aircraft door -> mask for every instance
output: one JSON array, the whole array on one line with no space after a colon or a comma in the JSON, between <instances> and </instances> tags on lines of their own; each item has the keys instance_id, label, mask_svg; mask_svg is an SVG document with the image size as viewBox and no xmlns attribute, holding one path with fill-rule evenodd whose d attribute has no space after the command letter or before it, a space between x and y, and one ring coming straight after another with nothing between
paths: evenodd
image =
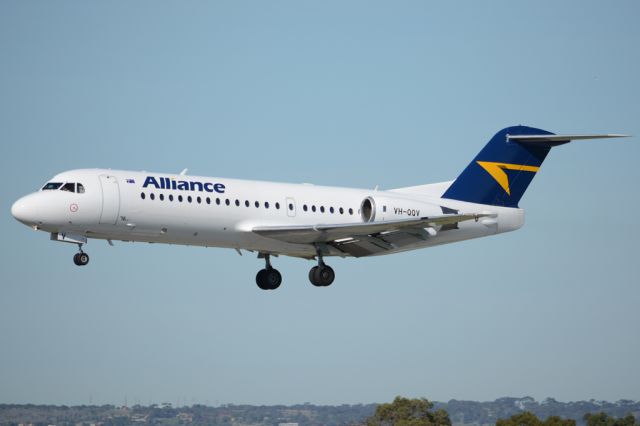
<instances>
[{"instance_id":1,"label":"aircraft door","mask_svg":"<svg viewBox=\"0 0 640 426\"><path fill-rule=\"evenodd\" d=\"M118 217L120 206L120 194L118 181L114 176L106 175L99 176L102 189L102 207L99 224L116 224Z\"/></svg>"},{"instance_id":2,"label":"aircraft door","mask_svg":"<svg viewBox=\"0 0 640 426\"><path fill-rule=\"evenodd\" d=\"M296 215L296 207L295 200L292 198L286 198L286 207L287 215L290 217L295 217Z\"/></svg>"}]
</instances>

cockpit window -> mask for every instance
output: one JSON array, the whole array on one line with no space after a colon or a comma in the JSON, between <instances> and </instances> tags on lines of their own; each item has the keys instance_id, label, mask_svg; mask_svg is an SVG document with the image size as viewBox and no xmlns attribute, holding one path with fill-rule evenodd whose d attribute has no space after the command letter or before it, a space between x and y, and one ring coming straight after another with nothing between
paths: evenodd
<instances>
[{"instance_id":1,"label":"cockpit window","mask_svg":"<svg viewBox=\"0 0 640 426\"><path fill-rule=\"evenodd\" d=\"M63 183L55 182L49 182L41 189L44 190L55 190L59 189L62 184Z\"/></svg>"},{"instance_id":2,"label":"cockpit window","mask_svg":"<svg viewBox=\"0 0 640 426\"><path fill-rule=\"evenodd\" d=\"M41 190L58 190L77 193L85 193L85 187L80 183L75 183L71 182L67 183L53 182L48 182Z\"/></svg>"},{"instance_id":3,"label":"cockpit window","mask_svg":"<svg viewBox=\"0 0 640 426\"><path fill-rule=\"evenodd\" d=\"M61 189L62 191L75 192L75 183L66 183Z\"/></svg>"}]
</instances>

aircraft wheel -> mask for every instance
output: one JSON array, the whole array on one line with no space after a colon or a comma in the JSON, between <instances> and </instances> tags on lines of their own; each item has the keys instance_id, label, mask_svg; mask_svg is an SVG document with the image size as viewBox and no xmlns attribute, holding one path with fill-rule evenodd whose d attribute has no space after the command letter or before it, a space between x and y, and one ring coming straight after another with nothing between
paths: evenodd
<instances>
[{"instance_id":1,"label":"aircraft wheel","mask_svg":"<svg viewBox=\"0 0 640 426\"><path fill-rule=\"evenodd\" d=\"M327 265L321 265L319 266L314 266L309 272L309 279L311 283L315 286L319 287L328 286L333 283L335 278L335 274L332 268Z\"/></svg>"},{"instance_id":2,"label":"aircraft wheel","mask_svg":"<svg viewBox=\"0 0 640 426\"><path fill-rule=\"evenodd\" d=\"M319 282L321 286L328 286L332 284L335 278L335 272L330 266L326 265L322 265L316 272L317 281Z\"/></svg>"},{"instance_id":3,"label":"aircraft wheel","mask_svg":"<svg viewBox=\"0 0 640 426\"><path fill-rule=\"evenodd\" d=\"M270 268L266 270L265 279L270 290L274 290L278 288L281 284L282 280L282 277L278 270L271 268Z\"/></svg>"},{"instance_id":4,"label":"aircraft wheel","mask_svg":"<svg viewBox=\"0 0 640 426\"><path fill-rule=\"evenodd\" d=\"M265 290L269 289L268 288L264 277L266 273L266 269L259 270L256 276L256 283L260 289Z\"/></svg>"},{"instance_id":5,"label":"aircraft wheel","mask_svg":"<svg viewBox=\"0 0 640 426\"><path fill-rule=\"evenodd\" d=\"M256 276L256 283L260 289L265 290L273 290L277 289L280 285L282 281L282 277L278 270L272 268L267 269L263 269L258 272Z\"/></svg>"},{"instance_id":6,"label":"aircraft wheel","mask_svg":"<svg viewBox=\"0 0 640 426\"><path fill-rule=\"evenodd\" d=\"M318 282L317 275L316 275L319 268L319 266L315 266L311 268L309 272L309 280L313 285L318 287L322 285Z\"/></svg>"},{"instance_id":7,"label":"aircraft wheel","mask_svg":"<svg viewBox=\"0 0 640 426\"><path fill-rule=\"evenodd\" d=\"M83 252L79 252L81 253L76 253L73 258L74 263L79 266L84 266L88 264L89 262L89 255Z\"/></svg>"}]
</instances>

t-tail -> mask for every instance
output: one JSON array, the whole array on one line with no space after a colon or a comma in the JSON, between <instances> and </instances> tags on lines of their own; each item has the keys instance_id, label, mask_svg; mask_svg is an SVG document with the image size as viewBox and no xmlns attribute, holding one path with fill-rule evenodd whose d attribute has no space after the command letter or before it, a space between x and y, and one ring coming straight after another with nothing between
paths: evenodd
<instances>
[{"instance_id":1,"label":"t-tail","mask_svg":"<svg viewBox=\"0 0 640 426\"><path fill-rule=\"evenodd\" d=\"M514 126L499 130L487 144L444 193L441 198L452 199L475 203L508 207L517 207L521 198L538 171L552 147L568 143L572 140L624 137L628 135L614 134L572 135L557 135L541 129L523 126Z\"/></svg>"}]
</instances>

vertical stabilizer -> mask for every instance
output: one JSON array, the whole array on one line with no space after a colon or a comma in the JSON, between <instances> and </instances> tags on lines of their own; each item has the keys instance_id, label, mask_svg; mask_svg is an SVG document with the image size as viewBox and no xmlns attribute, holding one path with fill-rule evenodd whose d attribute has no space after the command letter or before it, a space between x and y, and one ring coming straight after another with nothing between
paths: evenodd
<instances>
[{"instance_id":1,"label":"vertical stabilizer","mask_svg":"<svg viewBox=\"0 0 640 426\"><path fill-rule=\"evenodd\" d=\"M476 203L512 207L517 207L522 196L538 171L552 146L567 142L527 144L509 138L510 136L523 135L533 136L540 135L553 135L553 133L540 129L523 126L516 126L503 129L496 133L488 143L458 177L441 197Z\"/></svg>"}]
</instances>

